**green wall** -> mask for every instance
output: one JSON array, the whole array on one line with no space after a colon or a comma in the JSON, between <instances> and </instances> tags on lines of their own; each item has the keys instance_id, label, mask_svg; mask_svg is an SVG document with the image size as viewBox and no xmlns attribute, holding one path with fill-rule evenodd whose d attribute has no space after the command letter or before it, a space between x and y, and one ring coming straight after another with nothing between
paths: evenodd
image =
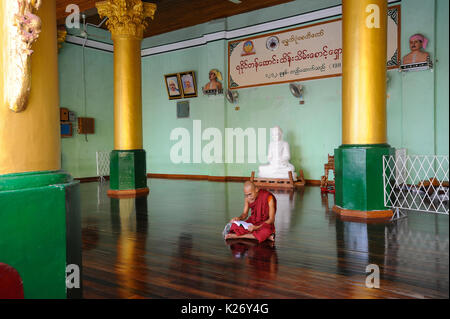
<instances>
[{"instance_id":1,"label":"green wall","mask_svg":"<svg viewBox=\"0 0 450 319\"><path fill-rule=\"evenodd\" d=\"M199 97L190 99L190 119L177 119L176 112L176 100L169 101L164 82L164 74L182 71L196 70L198 87L207 82L208 72L212 68L224 69L224 57L222 53L225 49L225 41L217 41L206 45L186 50L181 50L166 54L157 55L143 59L143 122L144 148L147 152L147 171L154 173L189 174L225 175L225 164L172 164L169 157L171 148L175 141L170 141L170 133L174 128L183 127L189 130L191 137L191 146L193 146L193 124L192 119L202 120L202 129L209 127L217 127L223 132L225 126L227 107L223 96L206 97L199 95ZM191 150L191 162L193 160Z\"/></svg>"},{"instance_id":2,"label":"green wall","mask_svg":"<svg viewBox=\"0 0 450 319\"><path fill-rule=\"evenodd\" d=\"M163 34L158 35L144 39L142 43L142 48L147 48L159 45L163 45L168 43L172 43L203 36L203 35L225 30L229 31L271 21L306 13L310 13L315 11L341 5L341 1L337 0L295 0L290 2L270 7L232 16L227 18L213 20L206 23L200 24L187 28L181 29Z\"/></svg>"},{"instance_id":3,"label":"green wall","mask_svg":"<svg viewBox=\"0 0 450 319\"><path fill-rule=\"evenodd\" d=\"M96 176L96 151L111 151L113 147L113 53L87 48L85 50L86 108L84 106L84 89L82 71L83 58L82 53L82 46L65 43L59 53L59 76L60 106L75 112L77 117L95 117L95 134L90 134L86 136L77 133L77 122L73 123L73 137L62 138L62 168L70 173L74 178Z\"/></svg>"},{"instance_id":4,"label":"green wall","mask_svg":"<svg viewBox=\"0 0 450 319\"><path fill-rule=\"evenodd\" d=\"M436 19L437 23L435 25L435 37L437 40L435 44L435 63L436 67L435 78L435 99L436 111L435 115L436 123L435 135L436 143L436 153L449 155L449 72L448 74L449 66L449 1L443 0L438 0L435 5Z\"/></svg>"},{"instance_id":5,"label":"green wall","mask_svg":"<svg viewBox=\"0 0 450 319\"><path fill-rule=\"evenodd\" d=\"M249 176L260 164L194 163L191 149L191 164L175 164L170 162L170 149L177 141L170 141L170 133L175 128L182 127L188 130L193 141L193 120L201 120L203 130L209 127L218 128L222 133L224 146L225 128L266 128L268 133L269 128L275 125L281 126L285 133L285 139L291 144L291 161L297 169L303 169L307 179L320 179L328 154L341 144L341 77L302 82L305 88L305 104L301 105L290 93L287 84L243 89L239 90L239 112L221 96L204 97L200 92L199 97L190 99L190 119L176 119L176 100L169 101L164 84L164 74L195 70L199 89L208 81L208 71L212 68L218 68L226 79L227 67L227 41L217 40L200 46L142 57L144 148L147 153L147 171L152 173L173 174L194 174L224 176ZM435 63L434 71L400 73L396 70L389 71L387 108L388 118L388 143L395 148L407 147L409 154L435 154L448 155L448 106L448 0L437 0L424 2L419 0L403 0L401 4L401 46L402 56L409 51L408 39L413 33L421 32L431 40L427 49ZM88 109L97 120L105 120L105 127L96 126L96 135L90 136L87 144L82 136L63 140L63 167L76 177L95 175L95 149L112 149L112 71L112 54L89 49L89 59L92 63L92 74L88 75L92 96L88 97ZM233 29L338 5L341 1L310 1L298 0L290 3L235 16L145 39L141 47L146 48L193 38L214 32ZM60 56L60 72L64 81L69 73L77 80L80 76L71 58L79 56L80 46L66 46L67 51L62 50ZM61 86L61 106L74 107L79 100L80 82L72 80ZM203 147L209 142L203 141Z\"/></svg>"}]
</instances>

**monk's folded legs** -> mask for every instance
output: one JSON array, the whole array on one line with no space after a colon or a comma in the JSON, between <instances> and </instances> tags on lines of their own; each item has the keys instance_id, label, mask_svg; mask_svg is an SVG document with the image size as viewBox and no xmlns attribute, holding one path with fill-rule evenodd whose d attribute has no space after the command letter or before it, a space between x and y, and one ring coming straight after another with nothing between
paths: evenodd
<instances>
[{"instance_id":1,"label":"monk's folded legs","mask_svg":"<svg viewBox=\"0 0 450 319\"><path fill-rule=\"evenodd\" d=\"M227 235L226 234L225 239L239 239L237 238L246 239L256 239L257 241L257 238L251 233L246 234L242 235L237 235L233 233L231 233ZM267 239L267 240L272 241L274 241L274 236L272 233Z\"/></svg>"}]
</instances>

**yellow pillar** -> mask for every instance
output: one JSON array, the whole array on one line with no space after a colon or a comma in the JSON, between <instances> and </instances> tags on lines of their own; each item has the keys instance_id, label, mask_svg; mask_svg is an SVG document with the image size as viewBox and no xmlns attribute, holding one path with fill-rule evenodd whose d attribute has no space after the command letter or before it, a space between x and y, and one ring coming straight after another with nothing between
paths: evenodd
<instances>
[{"instance_id":1,"label":"yellow pillar","mask_svg":"<svg viewBox=\"0 0 450 319\"><path fill-rule=\"evenodd\" d=\"M82 294L82 284L79 288L67 289L66 282L66 266L72 264L78 265L82 270L81 255L81 236L79 182L60 169L61 164L59 100L58 89L56 7L56 0L31 1L27 0L0 0L0 216L0 260L18 270L23 282L24 298L43 299L81 298Z\"/></svg>"},{"instance_id":2,"label":"yellow pillar","mask_svg":"<svg viewBox=\"0 0 450 319\"><path fill-rule=\"evenodd\" d=\"M114 121L115 132L114 137L114 146L116 150L127 150L142 149L143 145L142 140L142 103L141 80L141 43L146 25L146 18L153 18L156 9L156 5L148 3L144 3L140 0L110 0L96 3L100 17L108 17L107 26L111 33L114 44L114 110L115 114Z\"/></svg>"},{"instance_id":3,"label":"yellow pillar","mask_svg":"<svg viewBox=\"0 0 450 319\"><path fill-rule=\"evenodd\" d=\"M25 172L59 170L61 166L60 161L60 139L59 104L57 58L56 9L55 0L45 0L35 14L40 17L42 23L41 32L36 42L32 45L31 66L31 73L24 76L31 80L31 90L24 110L20 112L15 112L10 109L5 99L12 86L20 85L19 80L15 81L8 80L7 67L13 61L22 60L22 58L11 51L12 44L8 40L8 31L12 26L10 22L10 15L7 11L14 1L2 0L0 4L0 68L2 72L0 76L0 175ZM13 78L20 79L22 75L14 73Z\"/></svg>"},{"instance_id":4,"label":"yellow pillar","mask_svg":"<svg viewBox=\"0 0 450 319\"><path fill-rule=\"evenodd\" d=\"M395 150L387 144L386 99L387 41L387 0L342 0L343 16L342 28L343 46L342 107L342 145L335 152L335 205L333 210L342 216L354 218L371 219L383 219L392 217L392 211L384 207L383 186L383 155L391 155Z\"/></svg>"},{"instance_id":5,"label":"yellow pillar","mask_svg":"<svg viewBox=\"0 0 450 319\"><path fill-rule=\"evenodd\" d=\"M145 153L143 149L142 116L141 50L141 43L148 18L153 18L156 8L156 4L145 3L140 0L108 0L97 3L96 6L101 17L108 17L106 24L111 33L114 44L114 150L111 154L110 175L110 189L107 193L111 196L130 196L148 193L146 172Z\"/></svg>"},{"instance_id":6,"label":"yellow pillar","mask_svg":"<svg viewBox=\"0 0 450 319\"><path fill-rule=\"evenodd\" d=\"M143 148L142 125L142 103L141 80L141 39L128 36L117 35L113 36L114 44L114 143L115 150L134 150Z\"/></svg>"},{"instance_id":7,"label":"yellow pillar","mask_svg":"<svg viewBox=\"0 0 450 319\"><path fill-rule=\"evenodd\" d=\"M386 131L386 71L387 49L387 0L343 0L343 66L342 89L342 144L381 144L387 142Z\"/></svg>"}]
</instances>

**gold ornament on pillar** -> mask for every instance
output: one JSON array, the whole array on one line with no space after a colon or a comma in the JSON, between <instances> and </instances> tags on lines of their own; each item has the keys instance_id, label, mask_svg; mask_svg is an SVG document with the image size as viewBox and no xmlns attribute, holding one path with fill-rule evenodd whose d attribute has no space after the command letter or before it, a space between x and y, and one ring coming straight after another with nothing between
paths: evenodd
<instances>
[{"instance_id":1,"label":"gold ornament on pillar","mask_svg":"<svg viewBox=\"0 0 450 319\"><path fill-rule=\"evenodd\" d=\"M106 24L113 37L118 36L125 36L136 37L142 40L144 31L148 24L146 20L148 18L153 19L156 9L156 4L150 3L144 3L140 0L109 0L96 3L96 7L101 18L108 17Z\"/></svg>"},{"instance_id":2,"label":"gold ornament on pillar","mask_svg":"<svg viewBox=\"0 0 450 319\"><path fill-rule=\"evenodd\" d=\"M57 30L57 36L58 50L62 48L62 44L66 41L67 34L67 30L62 28Z\"/></svg>"},{"instance_id":3,"label":"gold ornament on pillar","mask_svg":"<svg viewBox=\"0 0 450 319\"><path fill-rule=\"evenodd\" d=\"M33 44L38 38L41 31L41 27L42 23L40 18L34 14L41 6L41 0L9 0L5 2L5 13L7 21L5 25L7 32L7 53L6 62L4 66L5 88L5 102L12 111L19 112L25 110L31 89L31 56L33 52L31 48Z\"/></svg>"}]
</instances>

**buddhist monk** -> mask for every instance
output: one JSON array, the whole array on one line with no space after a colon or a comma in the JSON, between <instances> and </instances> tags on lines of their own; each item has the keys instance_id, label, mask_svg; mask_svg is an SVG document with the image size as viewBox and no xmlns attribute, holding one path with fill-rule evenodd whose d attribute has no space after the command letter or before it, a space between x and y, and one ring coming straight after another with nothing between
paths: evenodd
<instances>
[{"instance_id":1,"label":"buddhist monk","mask_svg":"<svg viewBox=\"0 0 450 319\"><path fill-rule=\"evenodd\" d=\"M238 217L234 217L229 223L233 223L230 229L229 234L225 236L225 239L245 238L250 239L256 239L260 243L266 240L274 241L275 237L275 225L274 227L276 208L276 197L271 193L263 189L258 189L252 182L248 181L244 185L244 193L245 197L243 213ZM235 221L245 221L252 224L248 229L234 224ZM251 216L247 219L249 211L251 208Z\"/></svg>"}]
</instances>

